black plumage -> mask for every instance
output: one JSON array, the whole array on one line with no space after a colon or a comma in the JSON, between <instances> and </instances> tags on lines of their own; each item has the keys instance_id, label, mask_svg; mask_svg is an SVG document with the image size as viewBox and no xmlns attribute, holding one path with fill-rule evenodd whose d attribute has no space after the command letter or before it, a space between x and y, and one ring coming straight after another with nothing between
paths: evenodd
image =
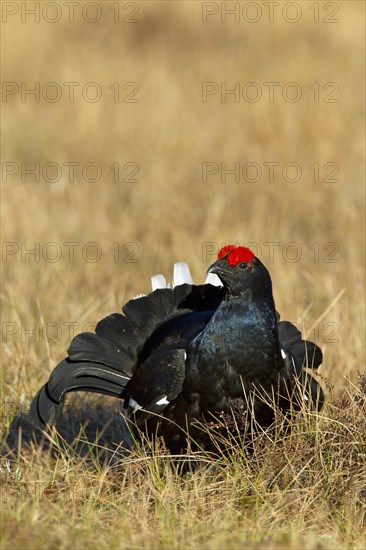
<instances>
[{"instance_id":1,"label":"black plumage","mask_svg":"<svg viewBox=\"0 0 366 550\"><path fill-rule=\"evenodd\" d=\"M298 408L304 403L312 408L320 408L324 400L322 389L317 382L303 367L317 369L322 361L322 352L316 344L302 339L300 331L288 321L280 321L275 309L270 276L264 265L246 248L229 246L220 251L219 258L208 271L218 276L224 286L180 284L173 289L161 288L146 296L129 301L123 308L123 314L115 313L99 322L94 333L82 333L75 337L68 350L68 357L59 363L52 373L49 380L35 396L30 410L31 420L37 428L44 428L54 421L66 393L72 391L92 391L123 399L128 412L139 426L152 436L162 435L170 449L177 454L187 449L187 430L198 447L210 448L210 437L202 426L211 423L221 415L233 414L239 403L251 425L255 422L264 427L270 425L274 417L273 406L268 402L273 398L280 409Z\"/></svg>"}]
</instances>

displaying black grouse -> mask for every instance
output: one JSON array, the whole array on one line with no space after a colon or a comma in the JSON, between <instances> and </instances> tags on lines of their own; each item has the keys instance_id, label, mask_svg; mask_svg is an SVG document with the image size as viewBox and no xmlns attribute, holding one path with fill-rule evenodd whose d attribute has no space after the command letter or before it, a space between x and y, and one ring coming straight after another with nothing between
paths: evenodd
<instances>
[{"instance_id":1,"label":"displaying black grouse","mask_svg":"<svg viewBox=\"0 0 366 550\"><path fill-rule=\"evenodd\" d=\"M186 276L173 288L156 288L148 295L131 300L122 308L123 314L115 313L98 322L94 333L81 333L74 338L68 350L68 357L56 366L47 383L39 390L31 406L31 420L36 427L44 428L57 417L59 406L68 391L90 391L121 398L131 418L151 436L162 435L172 452L179 453L187 449L187 431L199 447L209 448L209 437L202 427L216 420L219 415L232 414L239 404L251 425L269 426L274 419L273 402L283 411L305 405L320 409L325 398L320 385L303 367L317 369L322 361L322 352L316 344L301 339L301 332L288 321L280 321L275 309L270 276L264 265L248 248L229 245L220 250L217 261L207 270L211 281L216 274L221 284L192 285L188 268ZM154 276L152 288L166 286L162 276ZM184 264L176 264L178 270L184 268Z\"/></svg>"}]
</instances>

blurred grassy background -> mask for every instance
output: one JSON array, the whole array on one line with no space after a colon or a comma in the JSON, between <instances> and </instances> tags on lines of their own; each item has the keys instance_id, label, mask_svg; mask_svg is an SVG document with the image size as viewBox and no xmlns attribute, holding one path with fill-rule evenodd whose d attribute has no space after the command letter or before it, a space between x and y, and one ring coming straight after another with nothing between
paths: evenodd
<instances>
[{"instance_id":1,"label":"blurred grassy background","mask_svg":"<svg viewBox=\"0 0 366 550\"><path fill-rule=\"evenodd\" d=\"M3 335L5 395L12 400L24 399L27 403L65 351L70 337L65 322L79 323L74 332L122 306L132 295L149 290L149 275L160 271L169 277L174 260L189 261L195 281L201 282L212 259L202 257L202 243L259 242L272 276L276 304L283 318L302 323L307 331L344 287L347 291L319 323L316 339L326 352L322 372L342 393L347 375L354 380L358 370L364 369L364 172L364 4L360 2L339 2L338 24L325 24L324 3L320 3L320 23L314 23L309 2L301 2L303 17L292 25L279 16L270 24L264 8L262 19L254 24L228 18L224 25L217 14L203 24L201 2L151 2L138 2L137 23L114 23L109 1L102 3L103 18L92 24L84 21L77 9L74 23L68 23L65 10L59 23L21 21L18 13L3 23L3 80L20 84L59 82L64 93L58 103L36 102L30 95L22 103L20 93L9 96L3 104L3 162L28 163L98 162L104 171L100 181L93 183L83 180L77 168L75 182L67 182L67 171L59 183L35 182L31 175L22 183L19 173L2 182L2 240L33 248L35 243L59 242L64 256L54 263L28 256L22 263L20 252L3 259L2 321L18 328L14 335ZM265 173L258 183L232 180L221 183L219 176L202 181L202 162L232 163L297 162L302 168L303 176L296 184L285 181L278 172L272 184ZM256 103L234 102L231 95L223 104L218 94L202 102L202 82L257 83L263 88L263 99ZM63 242L98 242L103 253L99 262L85 262L77 246L74 263L69 261ZM138 163L138 183L114 182L110 166L114 163ZM339 166L338 183L315 182L309 165L333 162ZM114 102L109 85L130 82L138 83L137 103ZM324 103L325 92L321 88L321 102L315 103L309 87L315 82L339 84L338 103ZM283 101L280 91L285 83L298 82L304 94L297 104ZM87 82L97 82L104 92L100 101L92 104L81 97L80 90ZM280 251L291 241L301 246L302 256L298 263L286 262ZM48 339L23 332L38 327L56 322L62 329L59 335L50 329ZM138 263L127 263L123 244L136 242ZM69 103L63 82L79 82L74 103ZM280 82L273 103L268 102L264 82ZM339 247L334 264L324 261L331 249L322 249L330 241ZM120 243L122 261L114 262L111 244ZM266 242L280 242L271 263ZM314 261L313 243L320 243L319 261ZM132 9L121 3L121 18Z\"/></svg>"}]
</instances>

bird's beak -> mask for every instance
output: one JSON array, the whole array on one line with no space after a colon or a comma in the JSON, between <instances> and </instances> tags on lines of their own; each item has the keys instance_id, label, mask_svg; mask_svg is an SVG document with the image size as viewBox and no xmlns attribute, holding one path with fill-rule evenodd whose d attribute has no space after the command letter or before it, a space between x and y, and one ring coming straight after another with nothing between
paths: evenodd
<instances>
[{"instance_id":1,"label":"bird's beak","mask_svg":"<svg viewBox=\"0 0 366 550\"><path fill-rule=\"evenodd\" d=\"M207 273L212 273L217 275L220 279L229 271L227 263L228 262L224 259L220 259L215 262L208 268Z\"/></svg>"}]
</instances>

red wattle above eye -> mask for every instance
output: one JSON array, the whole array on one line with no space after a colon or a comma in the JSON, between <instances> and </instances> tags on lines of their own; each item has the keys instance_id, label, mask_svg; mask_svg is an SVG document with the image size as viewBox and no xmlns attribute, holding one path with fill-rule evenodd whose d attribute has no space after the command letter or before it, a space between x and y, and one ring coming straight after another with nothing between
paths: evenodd
<instances>
[{"instance_id":1,"label":"red wattle above eye","mask_svg":"<svg viewBox=\"0 0 366 550\"><path fill-rule=\"evenodd\" d=\"M225 245L218 253L218 259L220 259L224 257L230 253L234 250L235 250L235 246L233 245Z\"/></svg>"},{"instance_id":2,"label":"red wattle above eye","mask_svg":"<svg viewBox=\"0 0 366 550\"><path fill-rule=\"evenodd\" d=\"M221 249L218 254L218 259L221 259L228 255L228 262L231 266L235 266L242 262L250 262L254 259L255 255L253 253L249 248L241 246L237 247L233 245L227 245Z\"/></svg>"}]
</instances>

